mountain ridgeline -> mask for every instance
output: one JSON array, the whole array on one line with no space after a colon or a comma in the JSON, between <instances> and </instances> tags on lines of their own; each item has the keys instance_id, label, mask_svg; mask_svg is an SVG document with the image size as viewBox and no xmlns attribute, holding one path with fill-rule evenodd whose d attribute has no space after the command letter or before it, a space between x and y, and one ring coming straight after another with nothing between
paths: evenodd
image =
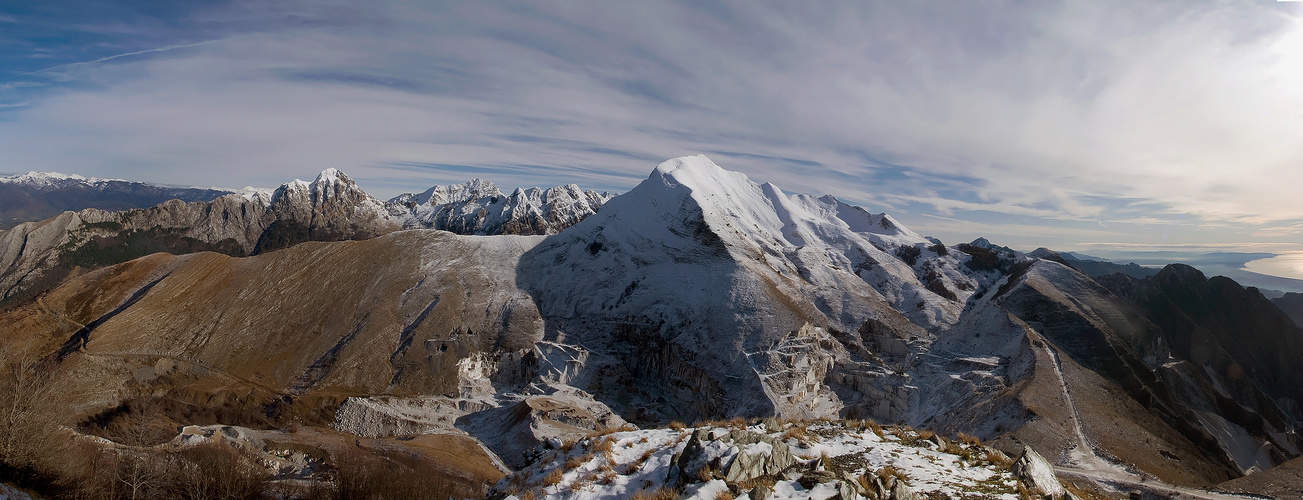
<instances>
[{"instance_id":1,"label":"mountain ridgeline","mask_svg":"<svg viewBox=\"0 0 1303 500\"><path fill-rule=\"evenodd\" d=\"M872 419L976 436L1014 454L1029 445L1060 467L1122 477L1140 474L1179 486L1206 487L1298 457L1297 425L1303 417L1302 329L1258 291L1175 264L1147 277L1113 274L1093 277L1049 249L1023 253L982 240L952 246L916 233L889 216L826 197L794 195L719 167L702 155L665 161L632 191L613 197L570 186L505 194L482 180L379 202L335 170L267 193L225 195L207 203L172 201L150 208L113 212L82 210L0 233L0 279L9 296L60 268L76 277L46 281L40 300L18 301L0 316L1 333L19 349L45 357L57 378L78 384L76 410L88 416L113 411L134 397L211 407L215 390L243 394L240 404L266 409L273 426L308 414L336 430L369 438L414 434L469 434L513 469L529 465L530 450L601 428L735 417ZM101 257L119 246L188 254L152 254L99 270L71 272L138 256L128 252Z\"/></svg>"},{"instance_id":2,"label":"mountain ridgeline","mask_svg":"<svg viewBox=\"0 0 1303 500\"><path fill-rule=\"evenodd\" d=\"M86 208L36 222L22 223L0 235L0 304L18 303L78 272L119 263L160 251L177 254L206 251L241 257L284 248L307 241L337 241L367 239L405 228L441 229L462 234L552 234L595 212L611 195L582 190L573 185L547 189L519 190L507 197L489 182L476 180L459 186L437 186L420 195L403 195L383 203L361 190L350 177L330 168L311 182L295 180L274 190L252 190L223 194L210 201L187 201L179 196L154 206L117 211ZM50 175L27 174L5 185L46 185Z\"/></svg>"},{"instance_id":3,"label":"mountain ridgeline","mask_svg":"<svg viewBox=\"0 0 1303 500\"><path fill-rule=\"evenodd\" d=\"M18 224L43 220L65 211L92 208L104 210L120 210L152 206L173 199L185 201L210 201L230 192L212 188L182 188L113 179L88 178L80 176L38 172L30 172L26 174L0 177L0 230L10 229Z\"/></svg>"}]
</instances>

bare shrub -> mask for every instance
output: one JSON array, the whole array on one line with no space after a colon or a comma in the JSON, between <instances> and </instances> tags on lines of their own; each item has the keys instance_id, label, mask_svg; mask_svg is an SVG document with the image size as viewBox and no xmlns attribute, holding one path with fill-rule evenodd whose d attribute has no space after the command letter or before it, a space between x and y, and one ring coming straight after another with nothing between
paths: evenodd
<instances>
[{"instance_id":1,"label":"bare shrub","mask_svg":"<svg viewBox=\"0 0 1303 500\"><path fill-rule=\"evenodd\" d=\"M336 458L336 482L333 498L341 500L363 499L367 500L414 499L445 500L449 498L482 498L486 493L485 485L477 485L464 481L451 480L447 472L435 468L430 464L419 461L400 461L390 457L373 455L361 450L354 450L350 453L344 453Z\"/></svg>"},{"instance_id":2,"label":"bare shrub","mask_svg":"<svg viewBox=\"0 0 1303 500\"><path fill-rule=\"evenodd\" d=\"M183 498L189 500L233 500L253 497L260 492L262 483L267 475L266 471L240 456L238 452L228 447L216 444L208 444L183 449L176 454L169 476L175 498Z\"/></svg>"},{"instance_id":3,"label":"bare shrub","mask_svg":"<svg viewBox=\"0 0 1303 500\"><path fill-rule=\"evenodd\" d=\"M47 372L40 369L35 358L19 355L14 360L0 367L0 463L15 469L31 469L37 466L37 462L47 449L46 441L54 431L58 423L55 419L57 412L51 403L56 390ZM0 351L0 363L4 362L5 353Z\"/></svg>"}]
</instances>

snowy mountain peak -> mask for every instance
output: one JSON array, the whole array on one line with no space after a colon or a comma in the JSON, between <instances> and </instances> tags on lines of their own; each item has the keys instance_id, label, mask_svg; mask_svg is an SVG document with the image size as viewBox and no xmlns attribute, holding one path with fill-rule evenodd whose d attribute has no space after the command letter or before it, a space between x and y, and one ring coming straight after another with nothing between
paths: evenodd
<instances>
[{"instance_id":1,"label":"snowy mountain peak","mask_svg":"<svg viewBox=\"0 0 1303 500\"><path fill-rule=\"evenodd\" d=\"M345 174L339 170L334 168L327 168L320 172L318 176L314 179L314 184L333 184L341 182L348 183L352 183L352 180Z\"/></svg>"},{"instance_id":2,"label":"snowy mountain peak","mask_svg":"<svg viewBox=\"0 0 1303 500\"><path fill-rule=\"evenodd\" d=\"M704 155L699 154L671 159L659 164L653 172L650 178L659 178L668 186L674 186L683 185L695 190L702 189L709 189L713 186L727 189L728 186L736 187L747 184L753 184L743 173L724 170Z\"/></svg>"},{"instance_id":3,"label":"snowy mountain peak","mask_svg":"<svg viewBox=\"0 0 1303 500\"><path fill-rule=\"evenodd\" d=\"M583 190L574 184L547 189L533 188L516 188L508 197L492 182L478 178L462 184L452 185L437 185L419 194L404 194L389 200L386 205L391 214L403 218L405 227L439 229L464 234L554 234L576 223L597 211L612 195Z\"/></svg>"},{"instance_id":4,"label":"snowy mountain peak","mask_svg":"<svg viewBox=\"0 0 1303 500\"><path fill-rule=\"evenodd\" d=\"M786 322L791 318L840 331L855 331L889 305L924 330L953 324L980 283L962 268L966 253L952 253L886 216L846 204L830 196L788 195L772 183L757 184L741 173L725 170L703 155L674 158L658 165L646 180L627 193L611 200L602 210L538 249L538 266L547 261L559 274L540 278L542 284L568 282L564 289L544 293L554 298L545 313L574 318L595 315L647 317L649 322L670 324L715 315L714 324L700 326L721 331L760 329L771 335L801 326ZM711 274L701 269L729 269L728 283L693 283L685 277ZM734 325L724 311L747 310L774 310L764 323L738 317ZM569 283L567 276L620 276L597 283ZM717 290L713 294L699 295L691 290ZM750 339L775 340L766 335ZM682 297L667 303L663 297Z\"/></svg>"}]
</instances>

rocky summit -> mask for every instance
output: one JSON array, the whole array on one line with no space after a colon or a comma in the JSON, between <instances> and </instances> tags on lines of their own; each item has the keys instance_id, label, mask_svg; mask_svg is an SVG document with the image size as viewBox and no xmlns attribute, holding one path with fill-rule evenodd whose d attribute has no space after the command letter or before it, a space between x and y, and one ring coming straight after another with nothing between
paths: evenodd
<instances>
[{"instance_id":1,"label":"rocky summit","mask_svg":"<svg viewBox=\"0 0 1303 500\"><path fill-rule=\"evenodd\" d=\"M423 456L436 466L426 476L469 481L468 492L498 498L808 498L1069 497L1128 493L1204 495L1216 484L1275 467L1298 456L1303 376L1291 360L1303 342L1303 329L1255 290L1175 264L1150 277L1086 274L1048 248L1025 253L982 240L950 245L914 232L892 217L825 196L796 195L723 169L701 155L665 161L634 189L614 197L570 186L503 193L485 180L442 187L380 203L335 169L276 189L116 212L85 209L0 232L0 281L8 298L0 323L7 359L24 359L60 392L61 431L116 449L167 451L209 441L255 458L271 453L295 465L266 472L269 481L344 485L357 449L396 470L426 471L395 456ZM430 451L422 439L463 450L455 456ZM335 444L350 438L360 444L346 452Z\"/></svg>"}]
</instances>

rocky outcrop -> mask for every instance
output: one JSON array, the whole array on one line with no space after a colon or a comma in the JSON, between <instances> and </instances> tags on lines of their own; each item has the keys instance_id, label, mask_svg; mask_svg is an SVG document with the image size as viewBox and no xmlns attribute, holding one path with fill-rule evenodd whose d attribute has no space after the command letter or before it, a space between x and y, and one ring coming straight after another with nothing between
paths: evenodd
<instances>
[{"instance_id":1,"label":"rocky outcrop","mask_svg":"<svg viewBox=\"0 0 1303 500\"><path fill-rule=\"evenodd\" d=\"M54 251L68 242L70 232L82 224L81 218L74 212L66 212L58 216L39 222L26 222L0 234L0 299L21 298L26 290L51 285L63 276L46 276L58 263L58 254Z\"/></svg>"},{"instance_id":2,"label":"rocky outcrop","mask_svg":"<svg viewBox=\"0 0 1303 500\"><path fill-rule=\"evenodd\" d=\"M913 493L913 492L904 481L894 480L890 489L889 500L919 500L919 497Z\"/></svg>"},{"instance_id":3,"label":"rocky outcrop","mask_svg":"<svg viewBox=\"0 0 1303 500\"><path fill-rule=\"evenodd\" d=\"M46 221L21 225L0 235L5 254L0 257L0 299L25 296L52 285L75 269L85 269L114 264L156 252L183 253L206 251L242 256L283 248L305 241L327 241L367 239L402 228L399 222L385 211L383 204L360 189L347 175L329 168L310 183L295 180L270 193L254 191L242 194L227 194L207 202L172 199L152 207L113 212L92 208L67 213Z\"/></svg>"},{"instance_id":4,"label":"rocky outcrop","mask_svg":"<svg viewBox=\"0 0 1303 500\"><path fill-rule=\"evenodd\" d=\"M782 440L765 434L744 430L699 429L693 432L682 452L671 461L670 478L679 478L682 483L697 475L703 467L722 468L724 481L731 484L748 482L763 476L775 476L798 464L788 446Z\"/></svg>"}]
</instances>

